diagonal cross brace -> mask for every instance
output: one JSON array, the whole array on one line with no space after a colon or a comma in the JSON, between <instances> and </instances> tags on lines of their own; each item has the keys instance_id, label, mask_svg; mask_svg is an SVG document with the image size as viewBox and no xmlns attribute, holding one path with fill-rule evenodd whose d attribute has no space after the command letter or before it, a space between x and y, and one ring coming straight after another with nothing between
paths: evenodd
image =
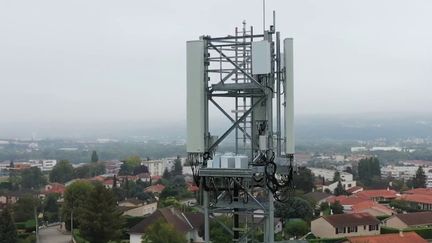
<instances>
[{"instance_id":1,"label":"diagonal cross brace","mask_svg":"<svg viewBox=\"0 0 432 243\"><path fill-rule=\"evenodd\" d=\"M235 123L235 120L224 110L223 109L221 106L212 99L211 98L209 99L225 116L233 123ZM237 124L237 128L243 132L248 138L249 139L251 139L251 137L243 128L238 125Z\"/></svg>"},{"instance_id":2,"label":"diagonal cross brace","mask_svg":"<svg viewBox=\"0 0 432 243\"><path fill-rule=\"evenodd\" d=\"M220 82L221 83L223 83L228 79L235 73L236 73L237 69L238 70L240 69L236 67L234 70L233 70L223 78ZM244 64L245 66L246 62L250 59L250 56L248 56L239 66L241 68Z\"/></svg>"},{"instance_id":3,"label":"diagonal cross brace","mask_svg":"<svg viewBox=\"0 0 432 243\"><path fill-rule=\"evenodd\" d=\"M209 42L208 44L222 56L235 67L251 80L258 85L264 89L267 86L264 86L260 83L248 73L245 71L238 65L228 57L221 51L215 46L211 43Z\"/></svg>"},{"instance_id":4,"label":"diagonal cross brace","mask_svg":"<svg viewBox=\"0 0 432 243\"><path fill-rule=\"evenodd\" d=\"M208 151L213 151L215 147L219 145L231 132L231 131L239 125L239 123L243 121L264 99L265 101L266 96L263 96L244 113L228 130L216 141L208 148Z\"/></svg>"}]
</instances>

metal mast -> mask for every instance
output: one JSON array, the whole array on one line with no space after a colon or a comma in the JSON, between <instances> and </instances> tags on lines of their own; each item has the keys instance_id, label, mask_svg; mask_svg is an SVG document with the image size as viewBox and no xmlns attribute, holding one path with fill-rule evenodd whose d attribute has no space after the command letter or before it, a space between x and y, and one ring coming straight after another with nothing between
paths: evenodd
<instances>
[{"instance_id":1,"label":"metal mast","mask_svg":"<svg viewBox=\"0 0 432 243\"><path fill-rule=\"evenodd\" d=\"M275 24L261 34L255 34L252 27L247 30L245 21L241 31L235 28L235 34L222 37L201 36L199 40L187 41L187 146L188 158L193 167L195 181L200 188L200 200L205 217L205 228L204 236L205 242L210 242L209 224L211 220L218 222L232 235L233 242L274 242L274 200L285 200L292 184L294 144L293 123L293 52L292 39L284 39L284 53L281 57L280 33L275 31ZM233 124L218 136L210 134L211 117L209 106L213 106ZM233 154L222 154L217 148L224 141L235 140L228 144ZM230 227L221 222L216 215L229 215L233 221ZM256 238L256 232L263 232L263 239ZM282 132L282 119L285 124ZM285 152L281 147L285 143Z\"/></svg>"}]
</instances>

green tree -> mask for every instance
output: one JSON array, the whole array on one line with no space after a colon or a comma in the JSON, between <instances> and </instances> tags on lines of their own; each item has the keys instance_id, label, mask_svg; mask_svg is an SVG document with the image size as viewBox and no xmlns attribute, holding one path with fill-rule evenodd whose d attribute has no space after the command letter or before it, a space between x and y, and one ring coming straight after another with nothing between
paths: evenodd
<instances>
[{"instance_id":1,"label":"green tree","mask_svg":"<svg viewBox=\"0 0 432 243\"><path fill-rule=\"evenodd\" d=\"M89 197L90 193L94 186L94 185L86 181L77 181L67 187L64 194L64 202L62 208L62 219L64 219L66 229L70 230L71 215L73 211L74 218L73 223L74 221L74 228L79 227L79 222L78 218L79 218L82 205L86 203L86 199Z\"/></svg>"},{"instance_id":2,"label":"green tree","mask_svg":"<svg viewBox=\"0 0 432 243\"><path fill-rule=\"evenodd\" d=\"M341 181L338 181L337 187L336 187L334 191L334 195L338 196L341 195L347 195L347 192L342 185Z\"/></svg>"},{"instance_id":3,"label":"green tree","mask_svg":"<svg viewBox=\"0 0 432 243\"><path fill-rule=\"evenodd\" d=\"M99 161L98 155L96 151L94 149L92 152L91 158L91 162L95 163Z\"/></svg>"},{"instance_id":4,"label":"green tree","mask_svg":"<svg viewBox=\"0 0 432 243\"><path fill-rule=\"evenodd\" d=\"M290 198L287 202L276 202L275 205L275 216L277 217L281 217L285 219L299 218L304 219L308 221L312 219L314 210L313 209L309 202L301 198L297 197L292 197L294 198Z\"/></svg>"},{"instance_id":5,"label":"green tree","mask_svg":"<svg viewBox=\"0 0 432 243\"><path fill-rule=\"evenodd\" d=\"M311 192L314 186L312 171L305 167L301 167L298 169L298 173L295 173L293 183L294 183L294 187L299 190L302 190L304 193Z\"/></svg>"},{"instance_id":6,"label":"green tree","mask_svg":"<svg viewBox=\"0 0 432 243\"><path fill-rule=\"evenodd\" d=\"M39 201L30 195L26 195L24 196L19 198L19 199L13 206L14 217L15 221L19 222L23 222L29 220L34 219L34 207L36 207L39 205Z\"/></svg>"},{"instance_id":7,"label":"green tree","mask_svg":"<svg viewBox=\"0 0 432 243\"><path fill-rule=\"evenodd\" d=\"M9 208L4 208L0 215L0 243L14 243L18 242L17 232L15 224L11 213Z\"/></svg>"},{"instance_id":8,"label":"green tree","mask_svg":"<svg viewBox=\"0 0 432 243\"><path fill-rule=\"evenodd\" d=\"M170 173L167 168L165 168L162 176L163 179L169 180L171 176L170 177Z\"/></svg>"},{"instance_id":9,"label":"green tree","mask_svg":"<svg viewBox=\"0 0 432 243\"><path fill-rule=\"evenodd\" d=\"M187 243L185 236L181 233L175 230L173 226L167 223L162 220L157 220L157 221L149 226L144 234L142 238L142 243L160 243L164 242L177 243Z\"/></svg>"},{"instance_id":10,"label":"green tree","mask_svg":"<svg viewBox=\"0 0 432 243\"><path fill-rule=\"evenodd\" d=\"M44 205L44 217L46 221L51 222L58 222L59 216L59 206L57 202L58 196L54 194L50 194L45 198L44 202L43 207Z\"/></svg>"},{"instance_id":11,"label":"green tree","mask_svg":"<svg viewBox=\"0 0 432 243\"><path fill-rule=\"evenodd\" d=\"M182 173L183 171L183 167L181 163L181 160L179 156L177 156L177 157L174 161L174 168L172 172L173 177L174 176L181 175L184 173Z\"/></svg>"},{"instance_id":12,"label":"green tree","mask_svg":"<svg viewBox=\"0 0 432 243\"><path fill-rule=\"evenodd\" d=\"M138 167L141 163L141 158L138 156L130 156L125 160L121 166L119 174L122 175L133 175L133 174L135 167Z\"/></svg>"},{"instance_id":13,"label":"green tree","mask_svg":"<svg viewBox=\"0 0 432 243\"><path fill-rule=\"evenodd\" d=\"M79 218L79 228L82 236L87 240L93 243L105 243L111 241L115 241L120 239L122 232L123 221L121 217L122 213L118 209L115 195L111 190L107 189L101 184L96 184L84 202L80 207L81 207Z\"/></svg>"},{"instance_id":14,"label":"green tree","mask_svg":"<svg viewBox=\"0 0 432 243\"><path fill-rule=\"evenodd\" d=\"M65 160L61 160L56 164L52 170L49 175L49 178L51 182L55 182L64 183L73 179L74 177L74 170L72 165L69 161Z\"/></svg>"},{"instance_id":15,"label":"green tree","mask_svg":"<svg viewBox=\"0 0 432 243\"><path fill-rule=\"evenodd\" d=\"M95 163L88 164L75 168L74 170L74 174L75 178L88 178L100 175L105 173L105 164L101 162L97 162Z\"/></svg>"},{"instance_id":16,"label":"green tree","mask_svg":"<svg viewBox=\"0 0 432 243\"><path fill-rule=\"evenodd\" d=\"M288 236L293 237L300 237L308 233L309 231L309 227L307 222L301 219L297 219L293 220L290 220L285 224L284 231Z\"/></svg>"},{"instance_id":17,"label":"green tree","mask_svg":"<svg viewBox=\"0 0 432 243\"><path fill-rule=\"evenodd\" d=\"M344 210L343 206L341 205L339 201L334 201L336 202L331 203L330 208L331 209L333 214L342 214L344 213L343 209Z\"/></svg>"},{"instance_id":18,"label":"green tree","mask_svg":"<svg viewBox=\"0 0 432 243\"><path fill-rule=\"evenodd\" d=\"M21 184L23 188L30 189L36 189L36 190L40 188L44 185L46 184L46 179L43 175L40 169L36 167L32 167L27 169L26 169L21 172Z\"/></svg>"},{"instance_id":19,"label":"green tree","mask_svg":"<svg viewBox=\"0 0 432 243\"><path fill-rule=\"evenodd\" d=\"M373 186L378 183L381 176L380 168L380 164L378 159L374 157L370 157L372 158L361 159L359 162L358 167L358 172L359 180L364 184L368 186Z\"/></svg>"},{"instance_id":20,"label":"green tree","mask_svg":"<svg viewBox=\"0 0 432 243\"><path fill-rule=\"evenodd\" d=\"M341 172L337 171L334 173L333 182L337 182L341 180L340 173Z\"/></svg>"},{"instance_id":21,"label":"green tree","mask_svg":"<svg viewBox=\"0 0 432 243\"><path fill-rule=\"evenodd\" d=\"M232 235L223 227L215 220L211 220L210 223L210 238L212 242L217 243L221 243L232 242ZM219 216L218 219L220 221L229 228L233 228L233 221L231 218L227 217ZM199 234L202 237L204 234L204 228L201 228Z\"/></svg>"},{"instance_id":22,"label":"green tree","mask_svg":"<svg viewBox=\"0 0 432 243\"><path fill-rule=\"evenodd\" d=\"M413 187L416 188L426 188L426 180L427 178L424 171L422 166L419 166L416 172L416 174L412 181Z\"/></svg>"}]
</instances>

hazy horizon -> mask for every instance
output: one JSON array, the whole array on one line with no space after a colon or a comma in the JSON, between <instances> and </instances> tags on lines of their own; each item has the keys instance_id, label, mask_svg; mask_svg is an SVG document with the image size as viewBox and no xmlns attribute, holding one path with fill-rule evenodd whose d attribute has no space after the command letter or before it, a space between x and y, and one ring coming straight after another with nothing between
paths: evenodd
<instances>
[{"instance_id":1,"label":"hazy horizon","mask_svg":"<svg viewBox=\"0 0 432 243\"><path fill-rule=\"evenodd\" d=\"M119 138L144 137L173 140L174 139L185 139L186 131L186 123L184 119L179 120L168 120L160 122L142 120L142 121L108 121L100 122L92 121L72 122L43 122L39 121L31 122L10 122L0 121L0 139L29 139L33 137L37 139L56 138L90 139L101 138ZM338 136L345 133L359 134L364 133L365 137L381 134L390 137L432 137L432 114L404 113L365 113L361 114L330 114L298 115L295 120L295 127L298 138L313 137L325 139ZM232 124L226 119L216 119L212 133L219 134Z\"/></svg>"},{"instance_id":2,"label":"hazy horizon","mask_svg":"<svg viewBox=\"0 0 432 243\"><path fill-rule=\"evenodd\" d=\"M185 42L206 34L214 36L232 34L235 27L245 20L258 31L262 29L262 1L220 1L203 4L199 0L189 1L90 1L59 2L52 0L36 1L4 1L0 3L0 98L1 123L39 123L68 124L116 122L182 123L185 119L186 88L185 75ZM424 0L412 1L349 1L343 0L315 1L309 0L273 1L267 0L267 25L271 24L271 10L277 10L277 29L283 37L293 37L295 49L295 107L297 115L383 114L432 114L431 75L432 48L429 42L432 37L430 29L432 2Z\"/></svg>"}]
</instances>

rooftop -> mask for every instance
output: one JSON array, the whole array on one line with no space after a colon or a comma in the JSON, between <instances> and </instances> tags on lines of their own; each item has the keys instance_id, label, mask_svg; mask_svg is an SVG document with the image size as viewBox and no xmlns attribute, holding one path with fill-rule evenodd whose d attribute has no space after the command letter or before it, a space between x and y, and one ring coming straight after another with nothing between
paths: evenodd
<instances>
[{"instance_id":1,"label":"rooftop","mask_svg":"<svg viewBox=\"0 0 432 243\"><path fill-rule=\"evenodd\" d=\"M331 196L330 194L322 192L316 191L314 192L310 192L304 195L306 197L318 202L319 201L327 198Z\"/></svg>"},{"instance_id":2,"label":"rooftop","mask_svg":"<svg viewBox=\"0 0 432 243\"><path fill-rule=\"evenodd\" d=\"M429 242L427 241L414 232L405 232L402 234L398 233L390 234L384 234L372 236L364 236L352 237L348 237L348 241L351 243L425 243Z\"/></svg>"},{"instance_id":3,"label":"rooftop","mask_svg":"<svg viewBox=\"0 0 432 243\"><path fill-rule=\"evenodd\" d=\"M353 205L357 204L361 202L368 201L370 201L370 199L364 197L350 196L334 196L336 197L332 197L328 199L327 198L327 202L334 203L332 202L338 201L342 205Z\"/></svg>"},{"instance_id":4,"label":"rooftop","mask_svg":"<svg viewBox=\"0 0 432 243\"><path fill-rule=\"evenodd\" d=\"M355 194L359 196L359 197L374 198L387 198L389 199L398 197L397 196L397 192L393 190L387 189L383 189L381 190L364 190Z\"/></svg>"},{"instance_id":5,"label":"rooftop","mask_svg":"<svg viewBox=\"0 0 432 243\"><path fill-rule=\"evenodd\" d=\"M401 199L412 202L428 204L432 204L432 195L414 194L406 194L402 195Z\"/></svg>"},{"instance_id":6,"label":"rooftop","mask_svg":"<svg viewBox=\"0 0 432 243\"><path fill-rule=\"evenodd\" d=\"M386 206L375 202L373 201L363 201L365 202L361 202L352 206L352 211L355 213L359 213L367 209L373 209L377 211L381 212L388 215L392 215L394 212L393 210Z\"/></svg>"},{"instance_id":7,"label":"rooftop","mask_svg":"<svg viewBox=\"0 0 432 243\"><path fill-rule=\"evenodd\" d=\"M416 194L427 195L431 195L432 197L432 188L415 188L417 189L412 189L405 192L407 194Z\"/></svg>"},{"instance_id":8,"label":"rooftop","mask_svg":"<svg viewBox=\"0 0 432 243\"><path fill-rule=\"evenodd\" d=\"M141 234L145 232L148 226L161 219L170 224L178 231L184 233L196 229L200 228L200 227L204 221L203 215L199 213L182 213L178 211L173 208L161 208L151 215L145 218L136 225L131 228L129 232L132 233L137 233Z\"/></svg>"},{"instance_id":9,"label":"rooftop","mask_svg":"<svg viewBox=\"0 0 432 243\"><path fill-rule=\"evenodd\" d=\"M425 225L429 225L432 224L432 212L414 212L416 213L399 214L392 216L398 218L403 222L409 226Z\"/></svg>"},{"instance_id":10,"label":"rooftop","mask_svg":"<svg viewBox=\"0 0 432 243\"><path fill-rule=\"evenodd\" d=\"M322 217L333 226L336 227L359 226L360 225L375 225L380 223L380 221L368 213L355 213L351 214L340 214L324 216Z\"/></svg>"}]
</instances>

